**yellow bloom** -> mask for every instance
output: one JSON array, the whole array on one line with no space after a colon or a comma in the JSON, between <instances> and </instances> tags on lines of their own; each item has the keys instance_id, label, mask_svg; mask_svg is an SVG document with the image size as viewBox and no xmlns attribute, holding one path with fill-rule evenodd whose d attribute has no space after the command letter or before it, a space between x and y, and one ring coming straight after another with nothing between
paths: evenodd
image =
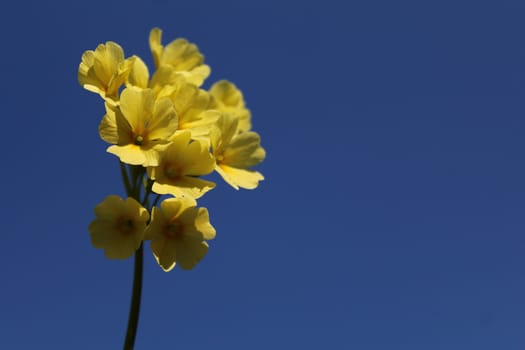
<instances>
[{"instance_id":1,"label":"yellow bloom","mask_svg":"<svg viewBox=\"0 0 525 350\"><path fill-rule=\"evenodd\" d=\"M118 95L119 89L126 80L132 65L134 58L125 60L123 49L116 43L109 41L104 44L99 44L95 51L91 50L85 51L82 56L82 60L79 66L78 73L78 79L80 84L89 91L97 93L109 103L116 104L118 100Z\"/></svg>"},{"instance_id":2,"label":"yellow bloom","mask_svg":"<svg viewBox=\"0 0 525 350\"><path fill-rule=\"evenodd\" d=\"M206 208L197 208L195 200L188 198L171 198L162 202L160 208L154 207L152 211L152 220L146 229L145 238L151 240L151 249L160 267L166 272L171 270L177 262L183 269L188 270L193 268L205 255L208 249L208 245L205 241L215 238L215 229L209 222L209 216Z\"/></svg>"},{"instance_id":3,"label":"yellow bloom","mask_svg":"<svg viewBox=\"0 0 525 350\"><path fill-rule=\"evenodd\" d=\"M158 153L159 147L168 143L168 138L177 130L178 120L171 101L168 97L155 100L152 89L143 89L136 87L130 87L123 90L120 97L120 106L116 108L106 105L107 112L99 126L99 132L102 139L114 145L109 147L107 151L118 156L122 162L134 165L153 166L158 165Z\"/></svg>"},{"instance_id":4,"label":"yellow bloom","mask_svg":"<svg viewBox=\"0 0 525 350\"><path fill-rule=\"evenodd\" d=\"M97 248L104 249L105 256L112 259L124 259L130 257L139 247L143 239L146 226L149 216L148 211L132 198L128 198L124 201L121 197L114 195L110 195L101 203L94 208L96 219L90 223L89 228L92 244Z\"/></svg>"},{"instance_id":5,"label":"yellow bloom","mask_svg":"<svg viewBox=\"0 0 525 350\"><path fill-rule=\"evenodd\" d=\"M157 69L150 80L148 68L145 64L139 57L135 57L135 60L127 80L128 85L152 89L156 99L167 97L171 99L178 118L178 130L191 130L193 139L208 139L210 127L215 123L218 118L218 112L214 111L210 111L211 95L206 91L187 81L185 77L175 72L172 68L164 66Z\"/></svg>"},{"instance_id":6,"label":"yellow bloom","mask_svg":"<svg viewBox=\"0 0 525 350\"><path fill-rule=\"evenodd\" d=\"M155 65L158 68L165 65L170 67L186 78L188 82L192 83L198 86L202 85L203 81L210 75L210 67L204 64L204 57L199 51L196 45L188 42L187 40L180 38L171 42L164 47L161 43L162 34L162 30L158 28L153 28L150 33L149 42Z\"/></svg>"},{"instance_id":7,"label":"yellow bloom","mask_svg":"<svg viewBox=\"0 0 525 350\"><path fill-rule=\"evenodd\" d=\"M242 92L237 88L235 84L225 80L221 80L212 85L210 92L213 98L213 102L210 108L218 109L219 111L229 113L239 118L238 132L250 131L251 127L251 111L245 107L245 103Z\"/></svg>"},{"instance_id":8,"label":"yellow bloom","mask_svg":"<svg viewBox=\"0 0 525 350\"><path fill-rule=\"evenodd\" d=\"M248 131L241 133L237 133L238 125L238 119L229 114L225 114L219 119L216 129L212 130L210 137L212 152L216 159L216 164L215 169L222 177L226 182L236 189L242 188L249 189L253 189L257 187L259 182L264 179L262 174L249 168L258 164L264 160L265 156L265 151L260 145L260 138L258 134L254 132Z\"/></svg>"},{"instance_id":9,"label":"yellow bloom","mask_svg":"<svg viewBox=\"0 0 525 350\"><path fill-rule=\"evenodd\" d=\"M167 87L161 92L159 96L167 95L170 98L174 106L176 112L179 119L178 130L187 130L191 131L192 139L207 139L212 126L217 120L219 116L218 111L210 110L211 96L207 91L199 88L183 79L178 78L172 85Z\"/></svg>"},{"instance_id":10,"label":"yellow bloom","mask_svg":"<svg viewBox=\"0 0 525 350\"><path fill-rule=\"evenodd\" d=\"M153 192L160 194L171 194L178 197L183 196L188 196L194 198L199 198L207 192L215 187L215 183L196 178L199 176L211 173L214 169L215 161L205 144L199 141L194 141L190 142L190 132L187 131L176 134L172 139L172 143L161 153L160 158L159 165L155 167L148 167L148 175L155 181L152 187Z\"/></svg>"}]
</instances>

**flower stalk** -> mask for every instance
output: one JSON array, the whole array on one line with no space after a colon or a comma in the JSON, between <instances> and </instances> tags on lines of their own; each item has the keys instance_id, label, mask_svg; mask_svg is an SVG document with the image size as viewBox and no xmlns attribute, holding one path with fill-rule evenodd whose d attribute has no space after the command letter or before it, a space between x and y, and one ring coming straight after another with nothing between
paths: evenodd
<instances>
[{"instance_id":1,"label":"flower stalk","mask_svg":"<svg viewBox=\"0 0 525 350\"><path fill-rule=\"evenodd\" d=\"M134 269L131 300L126 333L123 350L133 350L135 342L140 312L143 274L143 245L141 242L139 249L135 252L134 259ZM140 187L143 171L138 166L130 166L130 170L133 186L130 185L128 173L124 164L120 162L122 173L123 181L125 185L127 194L131 197L140 202ZM148 192L146 195L143 202L147 201Z\"/></svg>"},{"instance_id":2,"label":"flower stalk","mask_svg":"<svg viewBox=\"0 0 525 350\"><path fill-rule=\"evenodd\" d=\"M135 253L134 270L132 293L128 322L124 346L123 350L131 350L134 348L134 344L138 327L141 300L143 272L143 244L141 244L139 248Z\"/></svg>"}]
</instances>

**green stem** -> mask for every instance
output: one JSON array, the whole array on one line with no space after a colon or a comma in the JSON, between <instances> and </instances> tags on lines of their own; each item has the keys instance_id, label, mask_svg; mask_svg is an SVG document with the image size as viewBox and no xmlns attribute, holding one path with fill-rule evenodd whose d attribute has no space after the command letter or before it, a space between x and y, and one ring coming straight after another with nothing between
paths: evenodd
<instances>
[{"instance_id":1,"label":"green stem","mask_svg":"<svg viewBox=\"0 0 525 350\"><path fill-rule=\"evenodd\" d=\"M123 350L133 350L138 326L142 289L143 267L143 244L141 243L140 247L135 253L133 282L132 289L132 294L126 335ZM126 166L122 163L120 163L122 176L128 197L129 196L140 202L140 186L142 178L145 170L138 166L129 166L130 177L126 170ZM148 194L146 194L144 201L147 201Z\"/></svg>"},{"instance_id":2,"label":"green stem","mask_svg":"<svg viewBox=\"0 0 525 350\"><path fill-rule=\"evenodd\" d=\"M141 244L135 255L134 274L132 296L129 315L128 324L124 346L123 350L131 350L134 348L134 344L138 326L139 315L141 298L142 287L143 265L143 245Z\"/></svg>"},{"instance_id":3,"label":"green stem","mask_svg":"<svg viewBox=\"0 0 525 350\"><path fill-rule=\"evenodd\" d=\"M141 182L144 172L144 170L142 166L130 166L131 180L132 189L131 193L127 194L130 195L139 202L140 202L140 198Z\"/></svg>"},{"instance_id":4,"label":"green stem","mask_svg":"<svg viewBox=\"0 0 525 350\"><path fill-rule=\"evenodd\" d=\"M149 196L152 192L152 188L153 182L152 180L147 179L143 181L144 191L144 198L141 202L142 205L147 208L150 209L149 206Z\"/></svg>"},{"instance_id":5,"label":"green stem","mask_svg":"<svg viewBox=\"0 0 525 350\"><path fill-rule=\"evenodd\" d=\"M130 195L132 191L127 172L126 167L124 164L125 163L120 162L121 175L122 175L123 180L126 192L128 196Z\"/></svg>"}]
</instances>

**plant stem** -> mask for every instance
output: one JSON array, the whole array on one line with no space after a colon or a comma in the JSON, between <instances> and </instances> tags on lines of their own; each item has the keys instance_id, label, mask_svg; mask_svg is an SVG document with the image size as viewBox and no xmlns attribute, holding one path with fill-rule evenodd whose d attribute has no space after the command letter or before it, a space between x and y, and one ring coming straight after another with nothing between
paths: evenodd
<instances>
[{"instance_id":1,"label":"plant stem","mask_svg":"<svg viewBox=\"0 0 525 350\"><path fill-rule=\"evenodd\" d=\"M134 272L132 290L132 294L126 335L123 350L133 350L138 326L142 289L143 267L143 246L142 242L139 248L135 253L134 266ZM141 181L144 171L141 167L135 166L129 166L129 171L131 179L128 176L125 165L121 162L121 170L124 184L126 189L127 195L140 202L140 189ZM148 194L147 193L144 201L147 201Z\"/></svg>"},{"instance_id":2,"label":"plant stem","mask_svg":"<svg viewBox=\"0 0 525 350\"><path fill-rule=\"evenodd\" d=\"M139 248L135 254L134 273L132 295L127 329L124 347L123 350L131 350L134 348L134 344L138 326L139 315L141 298L142 287L143 265L143 245L141 244Z\"/></svg>"},{"instance_id":3,"label":"plant stem","mask_svg":"<svg viewBox=\"0 0 525 350\"><path fill-rule=\"evenodd\" d=\"M132 190L129 180L126 168L127 167L123 164L125 163L120 162L121 175L122 177L126 192L128 196L131 194Z\"/></svg>"}]
</instances>

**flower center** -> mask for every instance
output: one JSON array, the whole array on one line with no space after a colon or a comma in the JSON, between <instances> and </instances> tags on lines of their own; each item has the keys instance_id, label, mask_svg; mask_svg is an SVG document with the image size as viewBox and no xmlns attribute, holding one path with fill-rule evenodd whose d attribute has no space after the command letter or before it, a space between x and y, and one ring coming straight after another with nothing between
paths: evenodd
<instances>
[{"instance_id":1,"label":"flower center","mask_svg":"<svg viewBox=\"0 0 525 350\"><path fill-rule=\"evenodd\" d=\"M165 228L165 234L170 238L177 240L181 240L183 237L183 225L177 221L173 221L168 224Z\"/></svg>"},{"instance_id":2,"label":"flower center","mask_svg":"<svg viewBox=\"0 0 525 350\"><path fill-rule=\"evenodd\" d=\"M173 164L169 163L167 163L164 167L164 172L167 178L172 179L176 179L180 176L181 172L181 169Z\"/></svg>"},{"instance_id":3,"label":"flower center","mask_svg":"<svg viewBox=\"0 0 525 350\"><path fill-rule=\"evenodd\" d=\"M143 136L139 135L138 134L135 138L134 144L140 146L141 146L144 140Z\"/></svg>"},{"instance_id":4,"label":"flower center","mask_svg":"<svg viewBox=\"0 0 525 350\"><path fill-rule=\"evenodd\" d=\"M129 218L125 217L122 217L118 219L118 229L122 234L127 235L133 233L135 229L133 220Z\"/></svg>"}]
</instances>

